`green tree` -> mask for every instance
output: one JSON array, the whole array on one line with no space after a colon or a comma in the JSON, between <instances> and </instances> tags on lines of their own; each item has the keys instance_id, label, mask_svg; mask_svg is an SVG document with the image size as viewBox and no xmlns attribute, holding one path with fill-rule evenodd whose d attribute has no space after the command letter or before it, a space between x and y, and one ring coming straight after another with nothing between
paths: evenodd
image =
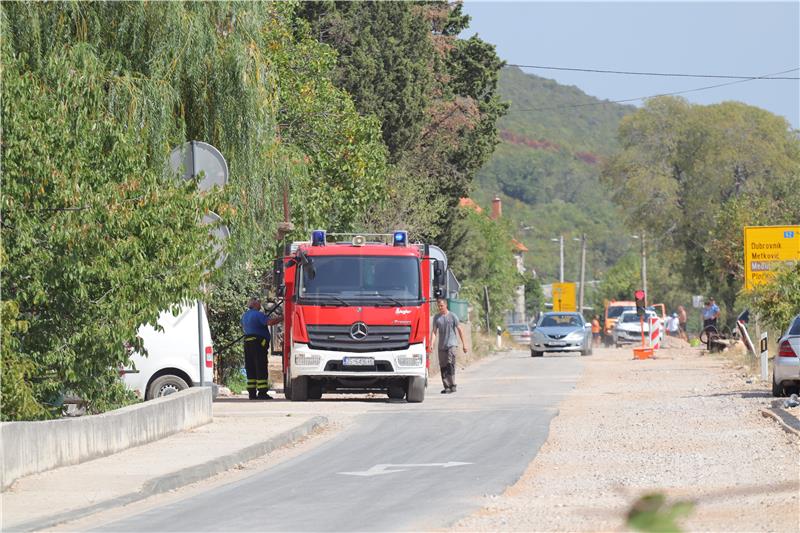
<instances>
[{"instance_id":1,"label":"green tree","mask_svg":"<svg viewBox=\"0 0 800 533\"><path fill-rule=\"evenodd\" d=\"M534 277L528 277L525 281L525 297L526 315L529 317L534 317L539 312L544 310L545 299L542 287L540 281Z\"/></svg>"},{"instance_id":2,"label":"green tree","mask_svg":"<svg viewBox=\"0 0 800 533\"><path fill-rule=\"evenodd\" d=\"M54 411L53 399L66 390L82 396L94 412L126 400L116 371L127 359L124 342L140 347L133 334L140 323L154 322L160 310L194 297L214 258L208 231L198 223L203 214L213 203L215 195L199 196L194 182L177 183L148 168L146 151L142 149L148 130L131 121L120 121L106 105L108 92L133 87L142 82L126 75L109 76L108 62L89 45L79 43L48 56L36 73L25 70L25 64L3 46L3 197L2 208L3 286L3 330L14 337L3 344L3 375L4 419L43 417Z\"/></svg>"},{"instance_id":3,"label":"green tree","mask_svg":"<svg viewBox=\"0 0 800 533\"><path fill-rule=\"evenodd\" d=\"M458 237L455 245L448 255L450 267L462 284L460 296L469 300L474 309L484 309L484 287L488 288L491 312L490 319L492 325L503 323L505 312L511 308L516 287L524 283L517 270L510 235L502 220L496 221L467 208L460 208L453 231ZM483 311L479 318L484 322Z\"/></svg>"},{"instance_id":4,"label":"green tree","mask_svg":"<svg viewBox=\"0 0 800 533\"><path fill-rule=\"evenodd\" d=\"M317 224L344 231L385 199L387 158L377 119L360 116L347 93L332 83L335 53L309 36L308 27L294 15L297 3L218 2L214 3L56 2L2 4L4 65L17 62L3 71L4 194L13 199L18 178L25 203L24 185L49 168L58 169L43 182L58 187L59 202L44 202L69 210L30 217L31 232L38 236L53 227L66 233L74 228L63 219L81 220L83 232L62 238L72 246L42 284L49 300L54 313L68 310L67 321L80 330L82 321L120 325L112 334L92 342L108 329L65 337L32 319L38 312L29 301L19 301L19 318L55 347L64 376L37 382L39 389L72 386L77 379L89 380L117 365L107 361L124 361L121 339L131 339L140 323L154 320L156 311L197 295L208 254L207 233L195 224L204 211L213 207L231 228L230 258L211 286L212 331L222 344L233 329L213 318L227 315L213 310L230 306L231 289L262 288L259 273L274 255L276 226L281 217L281 196L286 189L291 197L299 233ZM228 160L232 180L222 194L198 197L194 191L160 179L169 149L190 139L204 140L218 147ZM70 290L82 259L91 264L94 276L114 278L114 289L103 296L104 306L86 306L61 294ZM5 287L22 286L25 277L20 247L34 245L11 240L4 225L3 238L9 258L3 271ZM48 107L64 111L47 132L24 126L27 119L49 118ZM122 259L154 283L144 291L140 279L115 270ZM123 241L140 239L144 230L144 251L133 247L134 260L127 258ZM99 403L105 376L93 390L76 390ZM3 207L4 224L18 215L6 202ZM108 351L115 346L114 355L94 358L93 354ZM77 351L91 364L77 366ZM47 260L38 249L34 256L46 266ZM15 134L29 142L12 145ZM25 87L15 85L17 77L25 77ZM111 216L100 211L102 205L114 210ZM94 290L80 297L98 298ZM131 291L137 291L129 313ZM53 366L49 360L36 373ZM126 323L117 324L117 313Z\"/></svg>"},{"instance_id":5,"label":"green tree","mask_svg":"<svg viewBox=\"0 0 800 533\"><path fill-rule=\"evenodd\" d=\"M477 38L459 39L458 34L467 27L469 20L458 2L304 2L299 12L310 24L312 34L339 53L335 79L337 85L352 93L358 112L378 117L393 166L390 173L387 208L371 210L361 223L373 229L385 228L387 219L397 222L397 227L408 227L426 240L436 240L447 249L453 240L448 236L458 199L467 194L474 174L486 160L496 145L496 122L505 110L496 93L498 72L502 64L492 46Z\"/></svg>"},{"instance_id":6,"label":"green tree","mask_svg":"<svg viewBox=\"0 0 800 533\"><path fill-rule=\"evenodd\" d=\"M338 61L334 69L335 83L352 96L360 113L377 117L380 122L384 141L393 161L417 142L423 125L433 86L433 77L429 65L434 52L429 34L430 29L414 4L407 2L302 2L297 14L309 22L312 34L338 52Z\"/></svg>"},{"instance_id":7,"label":"green tree","mask_svg":"<svg viewBox=\"0 0 800 533\"><path fill-rule=\"evenodd\" d=\"M736 295L742 285L742 271L739 253L742 248L742 226L755 223L778 224L796 221L800 215L798 191L800 187L800 141L784 119L761 109L734 102L708 106L691 105L679 98L662 97L649 100L642 109L622 120L619 132L621 150L609 160L603 171L604 182L612 189L616 201L624 208L629 224L664 236L665 248L674 247L684 252L674 256L673 268L681 273L686 287L700 292L709 291L723 301L729 318L733 317Z\"/></svg>"},{"instance_id":8,"label":"green tree","mask_svg":"<svg viewBox=\"0 0 800 533\"><path fill-rule=\"evenodd\" d=\"M778 269L774 276L767 282L757 285L749 291L742 291L743 300L751 305L764 323L776 333L782 333L796 315L800 314L800 262L788 265Z\"/></svg>"}]
</instances>

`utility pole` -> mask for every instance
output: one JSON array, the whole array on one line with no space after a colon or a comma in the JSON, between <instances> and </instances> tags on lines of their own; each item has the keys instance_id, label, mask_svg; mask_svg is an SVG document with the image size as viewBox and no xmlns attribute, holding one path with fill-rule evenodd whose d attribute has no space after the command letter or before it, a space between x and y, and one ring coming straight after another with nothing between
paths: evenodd
<instances>
[{"instance_id":1,"label":"utility pole","mask_svg":"<svg viewBox=\"0 0 800 533\"><path fill-rule=\"evenodd\" d=\"M578 312L581 313L583 312L584 303L584 299L585 291L584 293L585 273L586 245L586 236L584 232L581 238L581 261L580 278L579 301L579 305Z\"/></svg>"},{"instance_id":2,"label":"utility pole","mask_svg":"<svg viewBox=\"0 0 800 533\"><path fill-rule=\"evenodd\" d=\"M647 304L649 297L647 286L647 276L646 253L646 232L642 229L641 236L641 265L642 287L645 293L645 303Z\"/></svg>"}]
</instances>

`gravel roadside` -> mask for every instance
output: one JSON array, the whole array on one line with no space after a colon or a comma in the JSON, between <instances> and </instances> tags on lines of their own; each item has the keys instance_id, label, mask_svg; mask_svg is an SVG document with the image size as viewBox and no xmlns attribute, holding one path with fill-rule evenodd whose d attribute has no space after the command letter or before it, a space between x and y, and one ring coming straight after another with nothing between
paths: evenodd
<instances>
[{"instance_id":1,"label":"gravel roadside","mask_svg":"<svg viewBox=\"0 0 800 533\"><path fill-rule=\"evenodd\" d=\"M636 499L648 492L663 492L669 501L690 500L696 504L690 516L678 522L687 531L800 531L800 445L797 437L781 430L776 422L762 416L759 409L770 406L768 384L748 380L720 355L703 355L699 349L662 349L654 360L633 361L630 350L596 349L593 357L587 358L584 375L573 393L559 406L559 415L552 421L548 440L518 482L499 496L487 496L482 509L452 525L456 531L626 531L625 514Z\"/></svg>"}]
</instances>

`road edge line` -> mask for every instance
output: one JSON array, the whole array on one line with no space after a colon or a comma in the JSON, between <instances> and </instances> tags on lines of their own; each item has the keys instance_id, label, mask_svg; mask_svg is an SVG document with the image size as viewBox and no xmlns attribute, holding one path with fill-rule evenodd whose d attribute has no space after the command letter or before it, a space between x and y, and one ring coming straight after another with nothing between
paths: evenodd
<instances>
[{"instance_id":1,"label":"road edge line","mask_svg":"<svg viewBox=\"0 0 800 533\"><path fill-rule=\"evenodd\" d=\"M70 510L32 521L2 528L6 531L36 531L50 528L107 510L126 505L215 476L236 466L267 454L277 449L297 441L315 430L328 424L328 418L323 416L315 416L298 426L268 439L227 455L193 466L151 479L145 483L139 491L130 493L85 507Z\"/></svg>"}]
</instances>

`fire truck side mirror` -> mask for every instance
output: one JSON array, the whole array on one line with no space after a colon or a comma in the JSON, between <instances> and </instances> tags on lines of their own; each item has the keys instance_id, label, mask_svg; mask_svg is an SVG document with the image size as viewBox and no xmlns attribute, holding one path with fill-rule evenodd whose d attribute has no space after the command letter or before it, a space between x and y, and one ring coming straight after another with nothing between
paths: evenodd
<instances>
[{"instance_id":1,"label":"fire truck side mirror","mask_svg":"<svg viewBox=\"0 0 800 533\"><path fill-rule=\"evenodd\" d=\"M434 259L434 275L433 280L434 284L441 284L443 280L444 274L442 263L438 260Z\"/></svg>"},{"instance_id":2,"label":"fire truck side mirror","mask_svg":"<svg viewBox=\"0 0 800 533\"><path fill-rule=\"evenodd\" d=\"M304 269L304 273L307 279L311 280L315 279L315 274L316 274L312 258L308 257L308 256L303 250L299 250L297 254L297 260Z\"/></svg>"},{"instance_id":3,"label":"fire truck side mirror","mask_svg":"<svg viewBox=\"0 0 800 533\"><path fill-rule=\"evenodd\" d=\"M284 296L285 286L283 281L284 273L284 264L282 259L278 258L273 261L272 275L273 287L277 296L280 297Z\"/></svg>"},{"instance_id":4,"label":"fire truck side mirror","mask_svg":"<svg viewBox=\"0 0 800 533\"><path fill-rule=\"evenodd\" d=\"M442 286L444 281L444 271L443 266L441 261L434 259L433 268L433 295L435 298L439 298L443 296L444 291Z\"/></svg>"}]
</instances>

